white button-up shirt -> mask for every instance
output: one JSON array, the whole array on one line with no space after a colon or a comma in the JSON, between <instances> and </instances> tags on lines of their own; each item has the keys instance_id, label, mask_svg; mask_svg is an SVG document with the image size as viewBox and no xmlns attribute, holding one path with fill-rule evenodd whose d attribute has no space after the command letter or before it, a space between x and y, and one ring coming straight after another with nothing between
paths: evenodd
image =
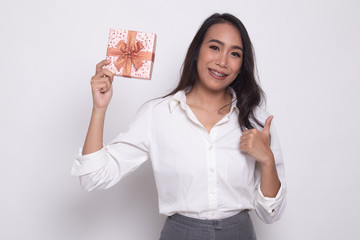
<instances>
[{"instance_id":1,"label":"white button-up shirt","mask_svg":"<svg viewBox=\"0 0 360 240\"><path fill-rule=\"evenodd\" d=\"M82 156L80 150L73 164L72 175L79 176L82 188L89 191L95 189L105 189L111 187L137 168L147 160L151 158L158 194L159 210L161 214L170 215L177 213L193 218L204 219L215 219L228 217L246 209L255 209L257 214L264 222L269 223L273 222L280 218L285 206L285 185L283 160L273 121L270 129L271 137L271 148L274 154L277 171L281 182L281 187L275 199L264 197L260 189L260 168L254 159L240 151L239 142L242 134L238 121L238 110L236 106L236 99L232 104L231 111L226 115L213 127L209 133L197 119L187 104L185 91L180 91L174 95L149 101L140 108L128 129L119 135L106 146L96 152ZM255 112L257 119L264 123L269 114L258 107Z\"/></svg>"}]
</instances>

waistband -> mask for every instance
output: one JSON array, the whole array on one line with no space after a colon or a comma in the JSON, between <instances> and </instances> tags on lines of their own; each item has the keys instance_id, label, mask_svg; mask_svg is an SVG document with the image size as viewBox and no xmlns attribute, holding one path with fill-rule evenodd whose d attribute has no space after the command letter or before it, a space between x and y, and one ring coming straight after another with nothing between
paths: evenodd
<instances>
[{"instance_id":1,"label":"waistband","mask_svg":"<svg viewBox=\"0 0 360 240\"><path fill-rule=\"evenodd\" d=\"M218 229L218 230L226 228L231 228L239 225L240 224L244 223L244 221L251 221L250 217L248 213L248 210L243 210L243 211L233 216L226 218L222 219L206 220L193 218L189 217L179 214L175 214L168 217L169 219L174 221L185 226L195 228Z\"/></svg>"}]
</instances>

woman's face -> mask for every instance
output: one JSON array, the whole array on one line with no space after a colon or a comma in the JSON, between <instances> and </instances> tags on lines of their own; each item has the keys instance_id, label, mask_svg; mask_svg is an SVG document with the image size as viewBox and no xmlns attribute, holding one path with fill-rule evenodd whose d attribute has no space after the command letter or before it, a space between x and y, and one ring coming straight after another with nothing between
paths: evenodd
<instances>
[{"instance_id":1,"label":"woman's face","mask_svg":"<svg viewBox=\"0 0 360 240\"><path fill-rule=\"evenodd\" d=\"M243 60L243 45L240 34L237 28L228 23L219 23L211 26L206 33L200 49L197 61L197 70L199 78L196 83L199 87L203 87L211 91L222 91L233 82L240 70Z\"/></svg>"}]
</instances>

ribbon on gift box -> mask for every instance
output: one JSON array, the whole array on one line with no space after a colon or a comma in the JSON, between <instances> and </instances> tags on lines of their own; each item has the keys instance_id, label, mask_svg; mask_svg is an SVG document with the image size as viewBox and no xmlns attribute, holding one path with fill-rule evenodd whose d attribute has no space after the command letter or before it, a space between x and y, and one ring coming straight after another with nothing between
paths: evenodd
<instances>
[{"instance_id":1,"label":"ribbon on gift box","mask_svg":"<svg viewBox=\"0 0 360 240\"><path fill-rule=\"evenodd\" d=\"M131 76L131 68L133 64L136 70L137 70L143 65L143 61L154 61L154 53L141 51L144 47L141 42L137 41L136 40L137 31L128 31L127 44L122 40L117 43L115 48L107 47L107 56L113 56L118 57L114 63L115 67L120 71L121 68L123 68L122 76L129 77Z\"/></svg>"}]
</instances>

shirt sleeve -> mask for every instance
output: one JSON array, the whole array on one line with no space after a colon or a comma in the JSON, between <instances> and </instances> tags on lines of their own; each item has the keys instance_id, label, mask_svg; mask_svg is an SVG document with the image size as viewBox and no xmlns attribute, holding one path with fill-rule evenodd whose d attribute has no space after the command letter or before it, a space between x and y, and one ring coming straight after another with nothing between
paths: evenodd
<instances>
[{"instance_id":1,"label":"shirt sleeve","mask_svg":"<svg viewBox=\"0 0 360 240\"><path fill-rule=\"evenodd\" d=\"M276 168L281 184L281 186L277 194L274 198L265 197L261 191L260 183L261 175L261 171L260 166L257 166L255 173L256 184L255 201L254 205L256 213L262 221L268 224L272 223L280 219L284 211L286 204L286 187L284 167L284 163L279 141L277 136L275 127L273 121L272 121L270 129L270 133L271 141L270 146L274 155Z\"/></svg>"},{"instance_id":2,"label":"shirt sleeve","mask_svg":"<svg viewBox=\"0 0 360 240\"><path fill-rule=\"evenodd\" d=\"M150 102L143 105L138 111L128 129L120 134L107 145L100 150L91 154L83 155L81 154L82 150L81 148L73 163L71 174L80 178L81 185L84 190L89 191L96 189L106 189L114 185L127 175L138 168L143 163L149 159L149 139L151 120L151 111Z\"/></svg>"}]
</instances>

